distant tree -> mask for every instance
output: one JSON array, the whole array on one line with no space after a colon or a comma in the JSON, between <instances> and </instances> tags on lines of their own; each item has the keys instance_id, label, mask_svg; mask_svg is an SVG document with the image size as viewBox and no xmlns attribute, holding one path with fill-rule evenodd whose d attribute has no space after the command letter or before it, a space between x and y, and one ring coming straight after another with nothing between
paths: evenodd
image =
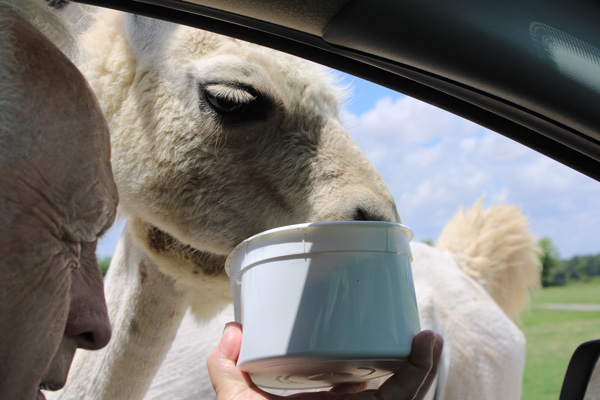
<instances>
[{"instance_id":1,"label":"distant tree","mask_svg":"<svg viewBox=\"0 0 600 400\"><path fill-rule=\"evenodd\" d=\"M600 255L587 255L583 257L583 261L581 264L581 271L584 276L589 279L595 276L600 276Z\"/></svg>"},{"instance_id":2,"label":"distant tree","mask_svg":"<svg viewBox=\"0 0 600 400\"><path fill-rule=\"evenodd\" d=\"M103 277L104 276L105 276L108 269L111 261L111 259L110 255L99 260L98 263Z\"/></svg>"},{"instance_id":3,"label":"distant tree","mask_svg":"<svg viewBox=\"0 0 600 400\"><path fill-rule=\"evenodd\" d=\"M561 266L560 254L558 250L550 238L544 237L539 241L538 245L541 250L539 257L542 265L542 286L545 287L549 286L554 283L552 277L552 271L556 269Z\"/></svg>"},{"instance_id":4,"label":"distant tree","mask_svg":"<svg viewBox=\"0 0 600 400\"><path fill-rule=\"evenodd\" d=\"M595 276L600 276L600 254L595 255L589 255L575 256L568 260L563 261L564 267L564 271L568 280L588 280Z\"/></svg>"},{"instance_id":5,"label":"distant tree","mask_svg":"<svg viewBox=\"0 0 600 400\"><path fill-rule=\"evenodd\" d=\"M433 240L429 239L424 239L426 240L422 240L422 242L428 245L433 247L434 245L434 244Z\"/></svg>"},{"instance_id":6,"label":"distant tree","mask_svg":"<svg viewBox=\"0 0 600 400\"><path fill-rule=\"evenodd\" d=\"M590 268L592 276L600 276L600 254L598 254L594 256L591 256L591 264Z\"/></svg>"}]
</instances>

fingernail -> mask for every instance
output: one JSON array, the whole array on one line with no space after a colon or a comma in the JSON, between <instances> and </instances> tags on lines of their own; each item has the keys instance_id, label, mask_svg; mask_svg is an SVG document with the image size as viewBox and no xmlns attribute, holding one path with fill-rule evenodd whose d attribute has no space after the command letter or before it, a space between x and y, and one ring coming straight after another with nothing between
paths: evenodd
<instances>
[{"instance_id":1,"label":"fingernail","mask_svg":"<svg viewBox=\"0 0 600 400\"><path fill-rule=\"evenodd\" d=\"M225 333L226 330L232 326L233 323L234 325L234 322L229 322L227 323L226 323L223 329L223 332L221 333Z\"/></svg>"},{"instance_id":2,"label":"fingernail","mask_svg":"<svg viewBox=\"0 0 600 400\"><path fill-rule=\"evenodd\" d=\"M235 323L236 322L229 322L225 324L222 334L222 339L225 336L228 331L234 327Z\"/></svg>"}]
</instances>

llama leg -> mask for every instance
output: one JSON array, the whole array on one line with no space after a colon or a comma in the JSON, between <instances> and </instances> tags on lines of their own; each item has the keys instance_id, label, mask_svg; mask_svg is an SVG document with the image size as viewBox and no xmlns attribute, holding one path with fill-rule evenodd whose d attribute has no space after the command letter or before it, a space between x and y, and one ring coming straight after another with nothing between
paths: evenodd
<instances>
[{"instance_id":1,"label":"llama leg","mask_svg":"<svg viewBox=\"0 0 600 400\"><path fill-rule=\"evenodd\" d=\"M60 399L79 399L133 400L142 398L172 342L186 309L187 304L185 292L177 287L174 280L162 274L148 257L134 242L129 231L125 229L114 254L106 281L106 294L109 313L113 329L112 339L107 347L99 351L92 352L79 350L72 366L68 383L59 396Z\"/></svg>"}]
</instances>

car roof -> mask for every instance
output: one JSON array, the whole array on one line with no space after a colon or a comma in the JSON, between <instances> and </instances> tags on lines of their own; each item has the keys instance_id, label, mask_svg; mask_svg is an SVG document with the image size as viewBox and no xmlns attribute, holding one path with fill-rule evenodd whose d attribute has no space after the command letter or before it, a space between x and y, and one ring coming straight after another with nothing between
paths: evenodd
<instances>
[{"instance_id":1,"label":"car roof","mask_svg":"<svg viewBox=\"0 0 600 400\"><path fill-rule=\"evenodd\" d=\"M600 3L581 0L508 0L500 1L464 0L444 3L421 0L195 0L184 1L176 0L86 0L85 2L184 24L242 39L296 55L382 85L464 117L525 145L595 179L600 180L600 43Z\"/></svg>"}]
</instances>

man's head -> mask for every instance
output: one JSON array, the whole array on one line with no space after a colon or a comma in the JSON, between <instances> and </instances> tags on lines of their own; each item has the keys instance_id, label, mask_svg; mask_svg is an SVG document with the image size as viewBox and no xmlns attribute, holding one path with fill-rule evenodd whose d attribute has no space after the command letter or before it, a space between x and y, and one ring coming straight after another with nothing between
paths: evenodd
<instances>
[{"instance_id":1,"label":"man's head","mask_svg":"<svg viewBox=\"0 0 600 400\"><path fill-rule=\"evenodd\" d=\"M99 349L106 345L110 337L110 328L104 299L102 278L96 262L95 251L97 238L111 225L115 217L117 194L111 171L108 128L93 94L82 76L63 54L19 11L10 6L11 1L0 0L0 89L0 135L0 292L0 398L34 399L40 386L56 390L63 385L76 348Z\"/></svg>"}]
</instances>

